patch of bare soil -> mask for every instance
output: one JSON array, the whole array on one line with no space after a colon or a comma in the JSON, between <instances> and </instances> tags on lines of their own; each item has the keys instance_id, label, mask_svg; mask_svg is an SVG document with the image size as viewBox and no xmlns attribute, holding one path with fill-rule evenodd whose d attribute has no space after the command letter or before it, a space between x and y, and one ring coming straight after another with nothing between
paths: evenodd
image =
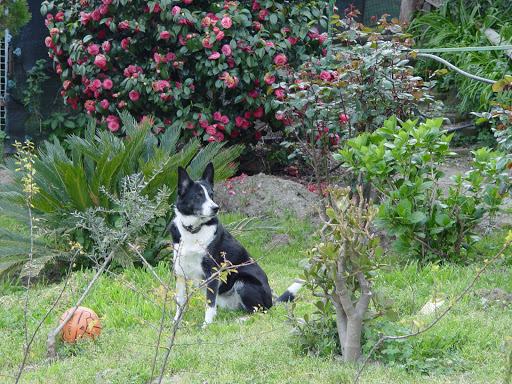
<instances>
[{"instance_id":1,"label":"patch of bare soil","mask_svg":"<svg viewBox=\"0 0 512 384\"><path fill-rule=\"evenodd\" d=\"M6 184L11 182L12 180L11 174L7 170L0 168L0 184Z\"/></svg>"}]
</instances>

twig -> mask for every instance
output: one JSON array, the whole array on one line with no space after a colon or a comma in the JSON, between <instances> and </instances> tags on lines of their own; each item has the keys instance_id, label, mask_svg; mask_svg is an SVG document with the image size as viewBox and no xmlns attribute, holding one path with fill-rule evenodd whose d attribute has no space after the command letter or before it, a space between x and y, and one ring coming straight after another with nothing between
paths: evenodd
<instances>
[{"instance_id":1,"label":"twig","mask_svg":"<svg viewBox=\"0 0 512 384\"><path fill-rule=\"evenodd\" d=\"M477 273L473 279L470 283L454 301L431 323L427 327L416 332L405 335L397 336L385 336L381 337L378 341L373 347L368 354L356 376L353 382L353 384L357 383L360 377L370 358L375 351L384 341L389 340L397 340L404 339L415 336L419 335L426 332L437 324L447 313L451 311L456 304L461 300L473 286L482 274L496 259L502 255L505 250L509 247L512 241L508 241L497 254L486 263L484 265Z\"/></svg>"}]
</instances>

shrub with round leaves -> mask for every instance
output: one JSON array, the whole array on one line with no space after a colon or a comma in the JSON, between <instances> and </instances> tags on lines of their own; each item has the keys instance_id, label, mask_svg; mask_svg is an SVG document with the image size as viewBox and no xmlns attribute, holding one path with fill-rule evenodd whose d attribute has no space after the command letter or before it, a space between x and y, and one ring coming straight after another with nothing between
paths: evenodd
<instances>
[{"instance_id":1,"label":"shrub with round leaves","mask_svg":"<svg viewBox=\"0 0 512 384\"><path fill-rule=\"evenodd\" d=\"M62 96L69 105L94 117L112 131L119 130L118 110L128 110L135 116L151 115L161 130L171 127L185 130L187 135L199 136L208 141L239 140L249 141L261 138L261 133L253 128L255 119L281 124L274 119L273 100L281 94L271 85L278 81L278 67L287 64L299 64L312 54L325 54L327 35L319 33L314 24L326 25L327 3L323 1L255 1L160 0L161 2L132 0L102 0L62 1L43 1L41 9L50 33L45 42L63 85Z\"/></svg>"}]
</instances>

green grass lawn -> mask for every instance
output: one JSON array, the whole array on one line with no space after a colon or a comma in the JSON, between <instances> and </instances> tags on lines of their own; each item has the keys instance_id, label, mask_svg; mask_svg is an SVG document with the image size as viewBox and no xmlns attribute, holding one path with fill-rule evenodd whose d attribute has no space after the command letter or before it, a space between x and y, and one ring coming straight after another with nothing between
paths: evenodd
<instances>
[{"instance_id":1,"label":"green grass lawn","mask_svg":"<svg viewBox=\"0 0 512 384\"><path fill-rule=\"evenodd\" d=\"M101 336L94 342L83 341L75 345L58 344L59 360L49 365L45 358L47 333L57 326L59 317L81 294L94 274L91 270L74 272L60 302L44 323L33 344L21 382L50 384L95 383L149 383L154 360L164 295L159 283L147 270L130 269L102 276L82 305L92 308L100 315L103 328ZM283 324L288 310L282 304L270 309L267 314L256 314L243 321L238 321L243 314L219 310L215 323L202 330L200 326L204 315L203 304L197 298L179 330L165 372L166 383L351 383L358 368L342 364L337 356L316 357L300 354L297 347L297 337L290 334L291 326ZM364 371L360 383L499 383L503 382L507 348L505 338L512 335L511 306L486 305L483 299L470 292L437 326L410 341L414 348L414 355L421 364L404 368L398 364L391 366L373 362ZM413 321L427 326L435 315L419 315L420 308L431 298L434 289L449 300L457 296L467 285L484 262L466 266L418 266L417 262L400 263L391 256L393 269L390 273L378 273L373 286L395 299L395 308L400 316L402 326L416 331ZM23 356L24 337L23 318L24 288L0 283L0 383L11 383ZM268 274L271 287L280 294L301 271L299 263L305 256L300 252L311 244L312 229L308 223L299 221L290 231L287 243L278 245L260 263ZM30 292L28 322L30 334L64 286L60 285L36 285ZM497 287L512 292L512 264L508 256L489 269L476 284L475 289ZM272 242L272 234L267 231L245 233L239 239L257 259L267 253ZM163 323L161 347L156 355L155 374L159 372L172 330L172 321L167 317ZM313 297L304 289L297 299L296 315L301 316L313 310ZM497 235L482 244L483 259L489 256L502 241L502 235ZM163 263L154 269L165 282L170 278L169 266ZM284 230L291 227L297 220L290 216L283 224ZM230 215L221 217L224 222L234 221L241 217ZM11 225L4 220L0 218L0 224Z\"/></svg>"}]
</instances>

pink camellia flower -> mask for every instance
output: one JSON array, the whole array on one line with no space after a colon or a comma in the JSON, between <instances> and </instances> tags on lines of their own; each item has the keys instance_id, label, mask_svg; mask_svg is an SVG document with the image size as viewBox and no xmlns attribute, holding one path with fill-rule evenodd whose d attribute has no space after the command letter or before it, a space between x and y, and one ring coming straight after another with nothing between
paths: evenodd
<instances>
[{"instance_id":1,"label":"pink camellia flower","mask_svg":"<svg viewBox=\"0 0 512 384\"><path fill-rule=\"evenodd\" d=\"M190 4L194 1L192 0L184 0L182 1L186 4Z\"/></svg>"},{"instance_id":2,"label":"pink camellia flower","mask_svg":"<svg viewBox=\"0 0 512 384\"><path fill-rule=\"evenodd\" d=\"M262 133L260 131L256 131L255 134L255 140L258 141L262 138Z\"/></svg>"},{"instance_id":3,"label":"pink camellia flower","mask_svg":"<svg viewBox=\"0 0 512 384\"><path fill-rule=\"evenodd\" d=\"M171 11L171 13L173 16L180 13L181 12L181 8L178 6L174 6Z\"/></svg>"},{"instance_id":4,"label":"pink camellia flower","mask_svg":"<svg viewBox=\"0 0 512 384\"><path fill-rule=\"evenodd\" d=\"M329 36L325 33L323 33L318 36L319 42L321 45L328 37Z\"/></svg>"},{"instance_id":5,"label":"pink camellia flower","mask_svg":"<svg viewBox=\"0 0 512 384\"><path fill-rule=\"evenodd\" d=\"M326 71L322 71L320 75L320 77L321 79L326 81L330 81L332 78L330 73Z\"/></svg>"},{"instance_id":6,"label":"pink camellia flower","mask_svg":"<svg viewBox=\"0 0 512 384\"><path fill-rule=\"evenodd\" d=\"M216 41L221 41L224 37L225 35L223 31L219 31L216 36Z\"/></svg>"},{"instance_id":7,"label":"pink camellia flower","mask_svg":"<svg viewBox=\"0 0 512 384\"><path fill-rule=\"evenodd\" d=\"M92 44L87 48L87 52L91 55L95 56L99 54L99 46L96 44Z\"/></svg>"},{"instance_id":8,"label":"pink camellia flower","mask_svg":"<svg viewBox=\"0 0 512 384\"><path fill-rule=\"evenodd\" d=\"M215 138L219 141L225 140L224 139L224 134L222 132L218 131L215 135Z\"/></svg>"},{"instance_id":9,"label":"pink camellia flower","mask_svg":"<svg viewBox=\"0 0 512 384\"><path fill-rule=\"evenodd\" d=\"M95 102L92 100L87 100L84 104L84 108L90 113L95 112Z\"/></svg>"},{"instance_id":10,"label":"pink camellia flower","mask_svg":"<svg viewBox=\"0 0 512 384\"><path fill-rule=\"evenodd\" d=\"M111 115L109 115L106 120L107 124L107 128L111 131L114 132L118 130L120 126L119 122L119 118L115 116Z\"/></svg>"},{"instance_id":11,"label":"pink camellia flower","mask_svg":"<svg viewBox=\"0 0 512 384\"><path fill-rule=\"evenodd\" d=\"M140 92L132 90L132 91L129 92L129 98L134 102L138 100L140 96Z\"/></svg>"},{"instance_id":12,"label":"pink camellia flower","mask_svg":"<svg viewBox=\"0 0 512 384\"><path fill-rule=\"evenodd\" d=\"M226 44L222 46L221 50L223 54L227 57L231 56L232 55L232 51L230 45Z\"/></svg>"},{"instance_id":13,"label":"pink camellia flower","mask_svg":"<svg viewBox=\"0 0 512 384\"><path fill-rule=\"evenodd\" d=\"M226 71L224 71L222 76L219 76L219 79L224 80L226 86L231 89L237 86L239 82L239 80L236 76L232 76Z\"/></svg>"},{"instance_id":14,"label":"pink camellia flower","mask_svg":"<svg viewBox=\"0 0 512 384\"><path fill-rule=\"evenodd\" d=\"M334 137L330 137L331 146L332 145L334 146L338 144L339 140L340 139L338 134L335 134Z\"/></svg>"},{"instance_id":15,"label":"pink camellia flower","mask_svg":"<svg viewBox=\"0 0 512 384\"><path fill-rule=\"evenodd\" d=\"M118 26L120 28L118 29L125 30L130 29L130 28L129 24L127 20L120 22Z\"/></svg>"},{"instance_id":16,"label":"pink camellia flower","mask_svg":"<svg viewBox=\"0 0 512 384\"><path fill-rule=\"evenodd\" d=\"M123 39L122 39L121 43L121 47L126 50L130 49L129 48L130 40L130 38L125 38Z\"/></svg>"},{"instance_id":17,"label":"pink camellia flower","mask_svg":"<svg viewBox=\"0 0 512 384\"><path fill-rule=\"evenodd\" d=\"M221 115L220 122L224 124L228 124L230 120L228 117L229 116L223 115L222 117Z\"/></svg>"},{"instance_id":18,"label":"pink camellia flower","mask_svg":"<svg viewBox=\"0 0 512 384\"><path fill-rule=\"evenodd\" d=\"M99 9L97 9L92 12L91 16L94 21L100 21L101 17L101 13L100 13Z\"/></svg>"},{"instance_id":19,"label":"pink camellia flower","mask_svg":"<svg viewBox=\"0 0 512 384\"><path fill-rule=\"evenodd\" d=\"M171 61L176 60L177 57L175 53L171 52L168 52L165 56L165 57L167 61Z\"/></svg>"},{"instance_id":20,"label":"pink camellia flower","mask_svg":"<svg viewBox=\"0 0 512 384\"><path fill-rule=\"evenodd\" d=\"M213 47L213 44L210 44L209 39L210 41L209 37L206 37L202 39L202 46L205 48L209 49Z\"/></svg>"},{"instance_id":21,"label":"pink camellia flower","mask_svg":"<svg viewBox=\"0 0 512 384\"><path fill-rule=\"evenodd\" d=\"M201 24L203 28L209 28L212 22L211 18L207 16L203 18Z\"/></svg>"},{"instance_id":22,"label":"pink camellia flower","mask_svg":"<svg viewBox=\"0 0 512 384\"><path fill-rule=\"evenodd\" d=\"M217 131L216 130L215 126L211 125L209 125L205 130L208 135L213 136L215 135Z\"/></svg>"},{"instance_id":23,"label":"pink camellia flower","mask_svg":"<svg viewBox=\"0 0 512 384\"><path fill-rule=\"evenodd\" d=\"M262 24L261 23L257 21L253 21L254 27L254 28L256 31L260 31L262 27Z\"/></svg>"},{"instance_id":24,"label":"pink camellia flower","mask_svg":"<svg viewBox=\"0 0 512 384\"><path fill-rule=\"evenodd\" d=\"M194 124L192 125L190 121L187 121L187 125L186 129L191 129L191 130L195 128L196 124Z\"/></svg>"},{"instance_id":25,"label":"pink camellia flower","mask_svg":"<svg viewBox=\"0 0 512 384\"><path fill-rule=\"evenodd\" d=\"M268 47L275 48L275 44L273 42L269 41L267 42L265 42L265 47Z\"/></svg>"},{"instance_id":26,"label":"pink camellia flower","mask_svg":"<svg viewBox=\"0 0 512 384\"><path fill-rule=\"evenodd\" d=\"M262 118L264 113L263 106L260 106L257 110L253 112L253 116L256 118Z\"/></svg>"},{"instance_id":27,"label":"pink camellia flower","mask_svg":"<svg viewBox=\"0 0 512 384\"><path fill-rule=\"evenodd\" d=\"M105 99L103 99L100 103L101 107L104 109L108 109L109 105L109 101Z\"/></svg>"},{"instance_id":28,"label":"pink camellia flower","mask_svg":"<svg viewBox=\"0 0 512 384\"><path fill-rule=\"evenodd\" d=\"M276 99L280 101L284 100L285 96L284 90L280 89L277 89L274 93L276 97Z\"/></svg>"},{"instance_id":29,"label":"pink camellia flower","mask_svg":"<svg viewBox=\"0 0 512 384\"><path fill-rule=\"evenodd\" d=\"M213 119L217 121L221 121L220 120L222 116L221 112L219 111L217 111L213 113Z\"/></svg>"},{"instance_id":30,"label":"pink camellia flower","mask_svg":"<svg viewBox=\"0 0 512 384\"><path fill-rule=\"evenodd\" d=\"M101 87L102 85L102 84L101 80L97 79L96 79L92 82L92 86L97 89Z\"/></svg>"},{"instance_id":31,"label":"pink camellia flower","mask_svg":"<svg viewBox=\"0 0 512 384\"><path fill-rule=\"evenodd\" d=\"M280 53L276 55L274 59L274 63L277 65L285 65L287 62L287 57L282 53Z\"/></svg>"},{"instance_id":32,"label":"pink camellia flower","mask_svg":"<svg viewBox=\"0 0 512 384\"><path fill-rule=\"evenodd\" d=\"M126 102L122 101L118 103L118 108L124 108L126 104L124 103Z\"/></svg>"},{"instance_id":33,"label":"pink camellia flower","mask_svg":"<svg viewBox=\"0 0 512 384\"><path fill-rule=\"evenodd\" d=\"M152 11L152 13L157 13L162 11L162 9L159 4L160 3L156 3Z\"/></svg>"},{"instance_id":34,"label":"pink camellia flower","mask_svg":"<svg viewBox=\"0 0 512 384\"><path fill-rule=\"evenodd\" d=\"M90 13L84 12L80 12L80 21L81 21L83 25L87 25L90 20L92 16Z\"/></svg>"},{"instance_id":35,"label":"pink camellia flower","mask_svg":"<svg viewBox=\"0 0 512 384\"><path fill-rule=\"evenodd\" d=\"M310 31L308 31L308 36L312 39L318 38L319 34L318 29L315 27L311 27Z\"/></svg>"},{"instance_id":36,"label":"pink camellia flower","mask_svg":"<svg viewBox=\"0 0 512 384\"><path fill-rule=\"evenodd\" d=\"M349 118L347 115L342 113L342 114L339 115L340 121L341 119L342 124L346 124L348 122Z\"/></svg>"},{"instance_id":37,"label":"pink camellia flower","mask_svg":"<svg viewBox=\"0 0 512 384\"><path fill-rule=\"evenodd\" d=\"M58 21L63 21L64 17L64 12L58 12L55 16L55 20Z\"/></svg>"},{"instance_id":38,"label":"pink camellia flower","mask_svg":"<svg viewBox=\"0 0 512 384\"><path fill-rule=\"evenodd\" d=\"M215 60L219 58L220 57L220 53L218 52L213 52L208 58L208 59L213 60Z\"/></svg>"},{"instance_id":39,"label":"pink camellia flower","mask_svg":"<svg viewBox=\"0 0 512 384\"><path fill-rule=\"evenodd\" d=\"M275 81L275 76L269 74L271 73L267 72L264 77L264 82L268 85L270 85L274 83Z\"/></svg>"},{"instance_id":40,"label":"pink camellia flower","mask_svg":"<svg viewBox=\"0 0 512 384\"><path fill-rule=\"evenodd\" d=\"M98 9L101 15L104 15L108 13L109 9L107 5L103 4L102 4L100 5L99 5Z\"/></svg>"},{"instance_id":41,"label":"pink camellia flower","mask_svg":"<svg viewBox=\"0 0 512 384\"><path fill-rule=\"evenodd\" d=\"M224 29L229 29L232 25L232 19L228 16L224 16L221 20L221 24Z\"/></svg>"},{"instance_id":42,"label":"pink camellia flower","mask_svg":"<svg viewBox=\"0 0 512 384\"><path fill-rule=\"evenodd\" d=\"M227 60L228 64L230 69L234 68L234 60L235 59L231 58Z\"/></svg>"},{"instance_id":43,"label":"pink camellia flower","mask_svg":"<svg viewBox=\"0 0 512 384\"><path fill-rule=\"evenodd\" d=\"M53 48L54 46L54 44L51 37L49 36L48 35L45 39L45 45L49 48Z\"/></svg>"},{"instance_id":44,"label":"pink camellia flower","mask_svg":"<svg viewBox=\"0 0 512 384\"><path fill-rule=\"evenodd\" d=\"M110 90L112 88L113 84L112 80L108 79L104 79L103 84L103 89L106 90Z\"/></svg>"},{"instance_id":45,"label":"pink camellia flower","mask_svg":"<svg viewBox=\"0 0 512 384\"><path fill-rule=\"evenodd\" d=\"M184 35L179 35L178 40L181 45L185 46L186 44L186 42L183 36Z\"/></svg>"},{"instance_id":46,"label":"pink camellia flower","mask_svg":"<svg viewBox=\"0 0 512 384\"><path fill-rule=\"evenodd\" d=\"M257 90L253 90L249 92L248 91L248 96L252 98L257 98L258 96L258 92Z\"/></svg>"},{"instance_id":47,"label":"pink camellia flower","mask_svg":"<svg viewBox=\"0 0 512 384\"><path fill-rule=\"evenodd\" d=\"M57 34L59 34L59 29L57 28L52 28L50 31L50 36L52 37Z\"/></svg>"},{"instance_id":48,"label":"pink camellia flower","mask_svg":"<svg viewBox=\"0 0 512 384\"><path fill-rule=\"evenodd\" d=\"M63 82L63 88L66 90L68 90L72 85L71 81L67 80Z\"/></svg>"},{"instance_id":49,"label":"pink camellia flower","mask_svg":"<svg viewBox=\"0 0 512 384\"><path fill-rule=\"evenodd\" d=\"M260 3L256 1L254 1L252 5L252 9L255 10L259 10L260 8Z\"/></svg>"},{"instance_id":50,"label":"pink camellia flower","mask_svg":"<svg viewBox=\"0 0 512 384\"><path fill-rule=\"evenodd\" d=\"M275 113L275 117L277 121L278 120L281 121L285 119L285 114L282 112L279 111Z\"/></svg>"},{"instance_id":51,"label":"pink camellia flower","mask_svg":"<svg viewBox=\"0 0 512 384\"><path fill-rule=\"evenodd\" d=\"M71 58L68 58L67 61L68 64L71 68L73 66L73 62Z\"/></svg>"},{"instance_id":52,"label":"pink camellia flower","mask_svg":"<svg viewBox=\"0 0 512 384\"><path fill-rule=\"evenodd\" d=\"M169 39L171 36L170 32L166 31L161 31L159 34L159 38L165 40L165 39Z\"/></svg>"},{"instance_id":53,"label":"pink camellia flower","mask_svg":"<svg viewBox=\"0 0 512 384\"><path fill-rule=\"evenodd\" d=\"M111 43L108 41L104 41L102 44L102 48L103 52L108 53L111 49Z\"/></svg>"},{"instance_id":54,"label":"pink camellia flower","mask_svg":"<svg viewBox=\"0 0 512 384\"><path fill-rule=\"evenodd\" d=\"M107 61L106 57L102 54L98 54L95 58L94 63L94 65L101 69L106 70L107 68Z\"/></svg>"},{"instance_id":55,"label":"pink camellia flower","mask_svg":"<svg viewBox=\"0 0 512 384\"><path fill-rule=\"evenodd\" d=\"M109 5L114 1L112 0L102 0L102 1L105 5Z\"/></svg>"},{"instance_id":56,"label":"pink camellia flower","mask_svg":"<svg viewBox=\"0 0 512 384\"><path fill-rule=\"evenodd\" d=\"M291 44L292 46L295 45L298 39L293 37L288 37L287 39Z\"/></svg>"},{"instance_id":57,"label":"pink camellia flower","mask_svg":"<svg viewBox=\"0 0 512 384\"><path fill-rule=\"evenodd\" d=\"M265 10L261 10L258 15L258 16L260 20L264 20L267 15L268 17L269 12L266 8Z\"/></svg>"}]
</instances>

